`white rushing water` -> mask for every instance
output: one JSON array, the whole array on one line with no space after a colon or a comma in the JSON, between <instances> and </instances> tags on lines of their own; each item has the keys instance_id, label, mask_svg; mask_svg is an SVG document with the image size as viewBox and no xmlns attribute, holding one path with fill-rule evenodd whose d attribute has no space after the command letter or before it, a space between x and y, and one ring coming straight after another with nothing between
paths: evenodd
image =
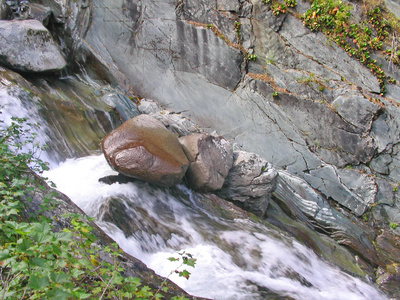
<instances>
[{"instance_id":1,"label":"white rushing water","mask_svg":"<svg viewBox=\"0 0 400 300\"><path fill-rule=\"evenodd\" d=\"M198 259L195 268L185 268L191 273L189 281L174 274L168 277L193 295L217 299L268 299L277 294L282 297L287 296L297 299L386 299L383 295L374 287L341 271L337 268L321 260L309 249L282 233L270 229L246 219L225 220L211 215L194 201L196 196L184 187L177 189L158 189L142 183L113 184L109 185L99 182L98 178L115 174L101 155L68 160L44 174L57 185L58 189L67 195L89 215L98 218L104 216L101 207L110 202L112 198L119 198L126 218L132 217L135 225L128 237L115 225L103 221L98 223L120 246L123 250L141 260L160 275L167 277L176 266L166 258L173 256L177 258L177 252L186 251Z\"/></svg>"}]
</instances>

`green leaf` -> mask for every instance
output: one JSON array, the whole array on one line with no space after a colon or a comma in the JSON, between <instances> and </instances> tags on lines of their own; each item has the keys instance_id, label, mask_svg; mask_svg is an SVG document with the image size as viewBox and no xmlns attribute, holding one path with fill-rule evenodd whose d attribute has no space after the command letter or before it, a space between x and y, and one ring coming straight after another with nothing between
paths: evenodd
<instances>
[{"instance_id":1,"label":"green leaf","mask_svg":"<svg viewBox=\"0 0 400 300\"><path fill-rule=\"evenodd\" d=\"M51 241L52 240L52 236L47 232L37 232L33 234L32 237L36 243L41 244L43 244Z\"/></svg>"},{"instance_id":2,"label":"green leaf","mask_svg":"<svg viewBox=\"0 0 400 300\"><path fill-rule=\"evenodd\" d=\"M179 261L179 258L169 257L168 260L173 261Z\"/></svg>"},{"instance_id":3,"label":"green leaf","mask_svg":"<svg viewBox=\"0 0 400 300\"><path fill-rule=\"evenodd\" d=\"M28 287L32 288L34 290L41 290L48 286L49 284L49 280L47 277L47 276L40 277L36 275L32 275L30 278L28 285Z\"/></svg>"},{"instance_id":4,"label":"green leaf","mask_svg":"<svg viewBox=\"0 0 400 300\"><path fill-rule=\"evenodd\" d=\"M78 298L79 299L86 299L92 296L91 294L83 293L79 293L76 295Z\"/></svg>"},{"instance_id":5,"label":"green leaf","mask_svg":"<svg viewBox=\"0 0 400 300\"><path fill-rule=\"evenodd\" d=\"M5 250L0 250L0 262L5 260L9 258L10 258L10 254L8 249L3 249Z\"/></svg>"},{"instance_id":6,"label":"green leaf","mask_svg":"<svg viewBox=\"0 0 400 300\"><path fill-rule=\"evenodd\" d=\"M53 282L58 283L65 283L70 281L68 280L72 277L68 274L64 273L51 273L50 276L50 278Z\"/></svg>"},{"instance_id":7,"label":"green leaf","mask_svg":"<svg viewBox=\"0 0 400 300\"><path fill-rule=\"evenodd\" d=\"M71 239L71 234L69 232L65 232L59 231L61 232L57 232L53 234L54 238L58 241L62 241L69 242Z\"/></svg>"},{"instance_id":8,"label":"green leaf","mask_svg":"<svg viewBox=\"0 0 400 300\"><path fill-rule=\"evenodd\" d=\"M75 269L70 270L70 274L75 278L77 278L81 275L85 273L84 271L74 268Z\"/></svg>"},{"instance_id":9,"label":"green leaf","mask_svg":"<svg viewBox=\"0 0 400 300\"><path fill-rule=\"evenodd\" d=\"M46 295L49 299L65 300L69 299L72 295L69 293L59 288L55 287L55 288L47 292Z\"/></svg>"},{"instance_id":10,"label":"green leaf","mask_svg":"<svg viewBox=\"0 0 400 300\"><path fill-rule=\"evenodd\" d=\"M35 266L44 268L47 267L47 263L46 265L47 260L42 258L33 258L28 262L32 265L30 266Z\"/></svg>"},{"instance_id":11,"label":"green leaf","mask_svg":"<svg viewBox=\"0 0 400 300\"><path fill-rule=\"evenodd\" d=\"M187 266L195 267L195 262L196 264L197 259L193 258L187 258L185 257L183 261L184 264L189 265Z\"/></svg>"},{"instance_id":12,"label":"green leaf","mask_svg":"<svg viewBox=\"0 0 400 300\"><path fill-rule=\"evenodd\" d=\"M36 223L33 229L35 232L46 233L50 232L51 231L51 227L49 223L44 221L40 223Z\"/></svg>"},{"instance_id":13,"label":"green leaf","mask_svg":"<svg viewBox=\"0 0 400 300\"><path fill-rule=\"evenodd\" d=\"M186 277L184 278L189 279L190 275L190 274L191 273L186 270L182 270L184 271L179 272L179 276L182 277Z\"/></svg>"}]
</instances>

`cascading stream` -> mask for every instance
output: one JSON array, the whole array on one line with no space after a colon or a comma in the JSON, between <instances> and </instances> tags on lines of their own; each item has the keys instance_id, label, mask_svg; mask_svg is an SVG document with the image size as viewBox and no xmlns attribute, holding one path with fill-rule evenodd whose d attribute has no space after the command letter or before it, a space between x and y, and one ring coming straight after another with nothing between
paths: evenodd
<instances>
[{"instance_id":1,"label":"cascading stream","mask_svg":"<svg viewBox=\"0 0 400 300\"><path fill-rule=\"evenodd\" d=\"M357 278L352 277L320 259L310 250L282 232L270 228L246 218L226 219L211 214L201 205L202 195L193 193L184 186L170 189L161 189L140 182L108 185L97 181L101 177L115 174L101 155L68 160L45 174L51 180L89 215L98 219L101 227L128 253L140 259L162 276L168 276L175 267L167 258L177 256L176 252L185 251L193 255L197 260L196 268L186 268L191 274L189 281L174 274L170 278L191 294L214 299L267 299L271 297L287 296L296 299L382 299L386 298L378 290ZM119 216L113 215L115 211L122 212Z\"/></svg>"},{"instance_id":2,"label":"cascading stream","mask_svg":"<svg viewBox=\"0 0 400 300\"><path fill-rule=\"evenodd\" d=\"M209 199L203 195L194 193L183 186L169 189L162 189L140 182L109 185L99 182L99 178L115 174L107 164L102 154L60 161L68 157L86 155L98 147L98 139L114 126L113 111L110 106L104 106L94 95L104 95L104 91L79 82L72 78L55 83L38 81L35 94L14 86L11 82L0 82L0 104L3 108L1 117L7 126L11 116L28 117L30 122L43 124L38 134L41 142L56 146L41 159L48 160L54 157L49 171L44 174L57 185L58 189L66 194L89 215L95 217L98 223L125 251L141 260L162 276L168 276L176 267L166 258L177 257L177 252L187 251L197 258L196 268L187 268L191 274L189 281L172 273L170 278L191 294L216 299L274 299L286 297L297 299L386 299L376 288L343 272L322 260L310 250L281 231L271 226L251 220L246 214L217 204L211 208L206 204ZM117 109L126 113L127 118L132 117L133 109L128 105ZM118 97L117 103L124 105L118 93L107 93L103 98L108 99ZM71 90L79 90L79 99L74 99ZM16 79L28 85L24 80L13 74ZM91 102L97 104L93 109Z\"/></svg>"}]
</instances>

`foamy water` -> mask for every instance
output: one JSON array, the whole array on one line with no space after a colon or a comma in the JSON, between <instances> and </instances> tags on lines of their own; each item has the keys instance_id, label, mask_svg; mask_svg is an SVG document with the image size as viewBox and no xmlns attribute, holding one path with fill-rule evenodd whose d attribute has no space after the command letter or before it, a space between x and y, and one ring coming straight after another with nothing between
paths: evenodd
<instances>
[{"instance_id":1,"label":"foamy water","mask_svg":"<svg viewBox=\"0 0 400 300\"><path fill-rule=\"evenodd\" d=\"M134 216L137 227L136 231L128 237L115 225L102 221L98 223L120 246L123 250L141 260L160 275L167 277L176 266L166 258L173 256L178 257L178 252L185 251L198 259L195 268L186 267L191 274L189 281L173 273L169 278L191 294L214 299L268 299L268 290L283 297L288 296L297 299L387 299L376 288L357 278L351 276L320 259L309 249L280 232L272 230L246 219L225 220L211 215L193 201L194 194L182 186L177 196L169 189L158 189L142 183L115 184L109 185L98 182L99 178L117 173L110 169L103 155L68 160L44 174L56 184L59 190L66 194L90 216L101 218L103 214L101 210L102 205L114 197L120 199L126 209L125 212Z\"/></svg>"}]
</instances>

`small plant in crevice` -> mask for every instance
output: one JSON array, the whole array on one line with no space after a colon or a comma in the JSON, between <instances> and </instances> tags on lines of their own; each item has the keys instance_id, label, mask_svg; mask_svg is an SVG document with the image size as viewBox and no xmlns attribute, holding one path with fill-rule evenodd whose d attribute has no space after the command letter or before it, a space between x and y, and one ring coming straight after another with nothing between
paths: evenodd
<instances>
[{"instance_id":1,"label":"small plant in crevice","mask_svg":"<svg viewBox=\"0 0 400 300\"><path fill-rule=\"evenodd\" d=\"M398 226L398 224L391 222L390 221L389 225L391 228L395 230Z\"/></svg>"},{"instance_id":2,"label":"small plant in crevice","mask_svg":"<svg viewBox=\"0 0 400 300\"><path fill-rule=\"evenodd\" d=\"M247 54L246 59L251 61L255 61L257 59L257 55L253 53L252 54L248 53L250 54Z\"/></svg>"},{"instance_id":3,"label":"small plant in crevice","mask_svg":"<svg viewBox=\"0 0 400 300\"><path fill-rule=\"evenodd\" d=\"M281 14L285 14L288 13L288 8L292 8L296 7L297 3L296 0L285 0L282 2L275 0L262 0L263 3L269 5L273 15L277 16Z\"/></svg>"},{"instance_id":4,"label":"small plant in crevice","mask_svg":"<svg viewBox=\"0 0 400 300\"><path fill-rule=\"evenodd\" d=\"M237 21L235 21L234 26L237 37L238 42L240 43L241 39L241 23Z\"/></svg>"},{"instance_id":5,"label":"small plant in crevice","mask_svg":"<svg viewBox=\"0 0 400 300\"><path fill-rule=\"evenodd\" d=\"M277 96L278 98L278 93L279 92L275 91L272 93L272 97L276 98Z\"/></svg>"},{"instance_id":6,"label":"small plant in crevice","mask_svg":"<svg viewBox=\"0 0 400 300\"><path fill-rule=\"evenodd\" d=\"M283 3L277 2L273 2L275 3L271 4L271 8L273 15L278 16L279 14L283 14L287 13L287 6Z\"/></svg>"}]
</instances>

